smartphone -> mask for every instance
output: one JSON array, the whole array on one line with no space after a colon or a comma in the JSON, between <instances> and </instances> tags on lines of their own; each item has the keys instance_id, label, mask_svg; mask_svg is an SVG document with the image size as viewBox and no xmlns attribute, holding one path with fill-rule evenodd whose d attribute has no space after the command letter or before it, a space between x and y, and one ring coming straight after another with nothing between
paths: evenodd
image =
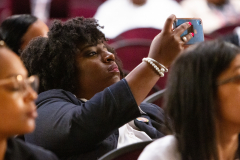
<instances>
[{"instance_id":1,"label":"smartphone","mask_svg":"<svg viewBox=\"0 0 240 160\"><path fill-rule=\"evenodd\" d=\"M183 23L187 22L191 22L192 23L191 27L190 27L186 30L185 30L181 36L182 37L192 32L194 33L193 39L192 37L186 44L188 45L195 44L195 43L204 41L204 37L203 28L202 20L199 18L178 18L174 21L173 26L174 30L176 28Z\"/></svg>"}]
</instances>

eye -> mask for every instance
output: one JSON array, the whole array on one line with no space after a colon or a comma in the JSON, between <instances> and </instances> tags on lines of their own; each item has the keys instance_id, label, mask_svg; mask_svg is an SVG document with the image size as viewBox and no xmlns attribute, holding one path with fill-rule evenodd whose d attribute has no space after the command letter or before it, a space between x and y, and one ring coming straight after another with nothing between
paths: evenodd
<instances>
[{"instance_id":1,"label":"eye","mask_svg":"<svg viewBox=\"0 0 240 160\"><path fill-rule=\"evenodd\" d=\"M237 76L233 78L233 81L236 83L240 83L240 76Z\"/></svg>"},{"instance_id":2,"label":"eye","mask_svg":"<svg viewBox=\"0 0 240 160\"><path fill-rule=\"evenodd\" d=\"M93 56L97 54L95 51L91 51L93 52L90 52L86 55L90 56Z\"/></svg>"},{"instance_id":3,"label":"eye","mask_svg":"<svg viewBox=\"0 0 240 160\"><path fill-rule=\"evenodd\" d=\"M22 89L22 85L18 83L10 83L5 86L7 90L14 92L15 91L20 91Z\"/></svg>"}]
</instances>

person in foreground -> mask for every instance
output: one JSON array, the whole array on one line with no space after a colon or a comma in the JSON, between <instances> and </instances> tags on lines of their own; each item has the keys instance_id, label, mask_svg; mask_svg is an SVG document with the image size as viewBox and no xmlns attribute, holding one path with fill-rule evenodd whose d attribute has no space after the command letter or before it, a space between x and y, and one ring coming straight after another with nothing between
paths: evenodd
<instances>
[{"instance_id":1,"label":"person in foreground","mask_svg":"<svg viewBox=\"0 0 240 160\"><path fill-rule=\"evenodd\" d=\"M216 40L201 43L195 46L190 47L181 54L173 64L170 72L165 97L165 114L172 120L168 123L172 130L172 134L159 139L155 141L146 147L140 156L138 160L145 160L149 159L154 160L227 160L236 160L240 158L239 144L240 122L240 105L239 101L240 91L240 48L230 43Z\"/></svg>"},{"instance_id":2,"label":"person in foreground","mask_svg":"<svg viewBox=\"0 0 240 160\"><path fill-rule=\"evenodd\" d=\"M40 36L46 37L49 30L46 24L35 16L26 14L21 14L19 15L15 15L11 16L4 20L0 26L0 36L11 50L17 54L20 55L23 50L29 42L29 41L35 37Z\"/></svg>"},{"instance_id":3,"label":"person in foreground","mask_svg":"<svg viewBox=\"0 0 240 160\"><path fill-rule=\"evenodd\" d=\"M71 19L64 23L59 21L55 21L48 34L48 38L39 37L30 42L29 46L25 49L21 56L30 74L37 74L40 78L40 93L36 102L39 116L36 122L37 126L35 132L25 135L25 141L41 146L54 152L62 159L97 159L104 154L118 147L136 142L162 137L164 133L156 126L162 126L164 117L162 110L153 104L141 103L147 95L154 85L167 69L164 66L168 67L174 59L184 47L184 43L179 36L191 25L188 22L173 31L172 24L176 17L173 15L167 19L164 30L156 36L152 43L148 57L124 78L120 81L120 69L115 54L109 51L104 34L99 30L99 26L95 19L86 19L82 17ZM192 38L191 34L186 35L188 41ZM144 121L134 119L141 116Z\"/></svg>"},{"instance_id":4,"label":"person in foreground","mask_svg":"<svg viewBox=\"0 0 240 160\"><path fill-rule=\"evenodd\" d=\"M21 140L12 137L18 134L23 134L28 133L33 131L35 127L35 119L37 115L36 108L34 101L37 97L37 93L32 89L34 88L36 89L38 85L38 80L36 76L32 76L27 78L28 74L26 69L18 56L5 46L3 41L0 41L0 103L0 160L56 160L58 159L54 154L39 147L35 146L31 144L27 144Z\"/></svg>"}]
</instances>

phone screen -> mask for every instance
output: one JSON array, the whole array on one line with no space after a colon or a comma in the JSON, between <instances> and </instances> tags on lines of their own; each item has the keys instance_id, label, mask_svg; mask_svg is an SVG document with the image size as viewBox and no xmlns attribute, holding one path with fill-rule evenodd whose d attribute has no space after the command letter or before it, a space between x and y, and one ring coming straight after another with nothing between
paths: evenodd
<instances>
[{"instance_id":1,"label":"phone screen","mask_svg":"<svg viewBox=\"0 0 240 160\"><path fill-rule=\"evenodd\" d=\"M177 18L174 23L173 26L174 30L176 28L183 23L187 22L191 22L192 23L191 27L190 27L186 30L185 30L181 36L182 37L192 32L194 33L194 37L189 40L186 44L188 45L195 44L195 43L204 41L204 37L202 21L200 18L193 19L191 18Z\"/></svg>"}]
</instances>

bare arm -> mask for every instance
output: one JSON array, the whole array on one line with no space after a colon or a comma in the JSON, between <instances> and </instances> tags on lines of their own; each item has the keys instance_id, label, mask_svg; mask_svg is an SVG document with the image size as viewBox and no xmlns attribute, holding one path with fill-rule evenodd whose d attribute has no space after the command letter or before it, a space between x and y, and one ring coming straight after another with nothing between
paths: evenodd
<instances>
[{"instance_id":1,"label":"bare arm","mask_svg":"<svg viewBox=\"0 0 240 160\"><path fill-rule=\"evenodd\" d=\"M169 16L165 23L165 25L161 33L158 34L154 39L151 44L150 49L148 56L149 57L154 59L162 64L167 67L169 67L172 62L179 54L184 48L185 43L181 40L180 35L190 26L188 23L184 23L174 30L172 29L172 25L175 19L176 19L175 15L170 15L172 16ZM126 81L127 81L135 99L138 105L142 102L147 95L158 80L160 77L151 65L147 63L143 62L139 65L131 72L126 76ZM190 34L186 36L188 41L193 37Z\"/></svg>"}]
</instances>

